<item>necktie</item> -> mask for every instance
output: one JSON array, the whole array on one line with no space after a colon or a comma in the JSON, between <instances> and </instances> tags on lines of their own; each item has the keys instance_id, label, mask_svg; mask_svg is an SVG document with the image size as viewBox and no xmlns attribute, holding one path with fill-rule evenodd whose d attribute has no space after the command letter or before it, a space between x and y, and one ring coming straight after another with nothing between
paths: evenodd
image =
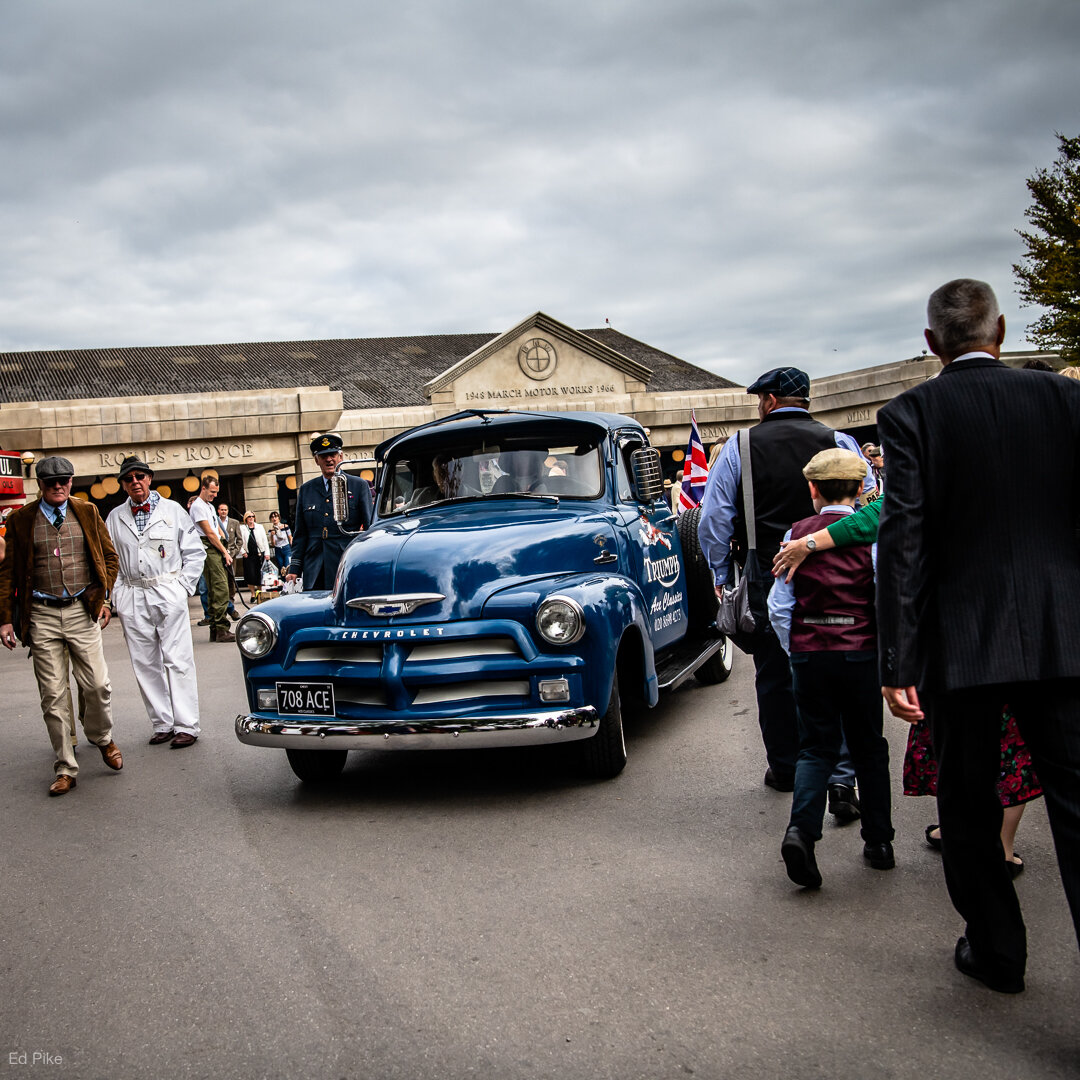
<instances>
[{"instance_id":1,"label":"necktie","mask_svg":"<svg viewBox=\"0 0 1080 1080\"><path fill-rule=\"evenodd\" d=\"M151 504L149 502L142 504L132 506L132 512L133 514L141 512L148 513L151 511Z\"/></svg>"},{"instance_id":2,"label":"necktie","mask_svg":"<svg viewBox=\"0 0 1080 1080\"><path fill-rule=\"evenodd\" d=\"M65 520L64 516L61 512L57 511L52 523L57 531L59 531L63 525Z\"/></svg>"}]
</instances>

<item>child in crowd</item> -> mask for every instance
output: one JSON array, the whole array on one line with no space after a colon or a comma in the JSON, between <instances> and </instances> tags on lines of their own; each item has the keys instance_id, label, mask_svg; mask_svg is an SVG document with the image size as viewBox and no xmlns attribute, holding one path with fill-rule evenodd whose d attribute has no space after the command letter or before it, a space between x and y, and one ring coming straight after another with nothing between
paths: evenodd
<instances>
[{"instance_id":1,"label":"child in crowd","mask_svg":"<svg viewBox=\"0 0 1080 1080\"><path fill-rule=\"evenodd\" d=\"M888 746L883 734L883 716L878 673L874 586L874 548L864 544L831 551L802 565L790 583L778 578L769 595L770 620L781 644L790 655L800 743L790 821L780 850L790 879L806 888L819 888L822 880L814 854L815 843L821 839L828 781L838 759L842 739L846 739L855 768L861 798L863 854L873 868L883 870L894 867ZM785 539L807 536L854 512L854 504L865 474L865 462L848 450L830 449L816 454L803 470L817 514L795 523Z\"/></svg>"}]
</instances>

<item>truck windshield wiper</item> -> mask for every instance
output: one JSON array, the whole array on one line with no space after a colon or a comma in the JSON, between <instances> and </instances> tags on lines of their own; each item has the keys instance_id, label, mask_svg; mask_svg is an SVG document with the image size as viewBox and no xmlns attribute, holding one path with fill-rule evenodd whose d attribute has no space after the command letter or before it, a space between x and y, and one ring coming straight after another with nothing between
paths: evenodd
<instances>
[{"instance_id":1,"label":"truck windshield wiper","mask_svg":"<svg viewBox=\"0 0 1080 1080\"><path fill-rule=\"evenodd\" d=\"M514 492L468 495L429 502L419 506L405 508L400 512L401 516L410 516L418 512L429 508L449 506L455 504L488 500L527 499L546 501L559 505L559 496L549 493Z\"/></svg>"}]
</instances>

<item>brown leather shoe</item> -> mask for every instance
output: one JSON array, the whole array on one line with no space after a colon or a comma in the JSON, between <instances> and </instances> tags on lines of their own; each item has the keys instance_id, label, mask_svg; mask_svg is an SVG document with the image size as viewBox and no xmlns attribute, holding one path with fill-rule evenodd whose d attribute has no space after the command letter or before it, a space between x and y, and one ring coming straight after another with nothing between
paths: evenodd
<instances>
[{"instance_id":1,"label":"brown leather shoe","mask_svg":"<svg viewBox=\"0 0 1080 1080\"><path fill-rule=\"evenodd\" d=\"M171 728L169 731L155 733L149 740L149 745L158 745L170 741L173 737L175 733Z\"/></svg>"},{"instance_id":2,"label":"brown leather shoe","mask_svg":"<svg viewBox=\"0 0 1080 1080\"><path fill-rule=\"evenodd\" d=\"M101 752L104 763L110 768L117 771L121 770L123 766L123 761L121 753L115 742L111 741L108 744L98 747Z\"/></svg>"},{"instance_id":3,"label":"brown leather shoe","mask_svg":"<svg viewBox=\"0 0 1080 1080\"><path fill-rule=\"evenodd\" d=\"M218 642L235 642L235 636L230 630L226 629L216 628L212 633L211 641Z\"/></svg>"},{"instance_id":4,"label":"brown leather shoe","mask_svg":"<svg viewBox=\"0 0 1080 1080\"><path fill-rule=\"evenodd\" d=\"M55 796L64 795L76 787L76 777L65 774L62 774L57 776L49 788L49 796Z\"/></svg>"},{"instance_id":5,"label":"brown leather shoe","mask_svg":"<svg viewBox=\"0 0 1080 1080\"><path fill-rule=\"evenodd\" d=\"M171 748L184 748L194 745L198 738L186 732L180 732L175 734L171 742Z\"/></svg>"}]
</instances>

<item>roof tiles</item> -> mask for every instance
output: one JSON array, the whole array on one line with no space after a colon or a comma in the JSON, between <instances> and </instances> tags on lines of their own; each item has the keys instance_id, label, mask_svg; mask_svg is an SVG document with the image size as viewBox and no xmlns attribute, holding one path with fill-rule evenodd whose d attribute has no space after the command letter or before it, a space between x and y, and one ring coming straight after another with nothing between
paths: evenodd
<instances>
[{"instance_id":1,"label":"roof tiles","mask_svg":"<svg viewBox=\"0 0 1080 1080\"><path fill-rule=\"evenodd\" d=\"M488 333L187 346L159 346L0 353L0 401L23 402L195 394L286 387L326 386L342 392L345 409L389 408L425 405L424 385L499 335ZM581 331L602 344L646 366L654 373L647 386L650 392L721 389L737 384L609 328Z\"/></svg>"}]
</instances>

